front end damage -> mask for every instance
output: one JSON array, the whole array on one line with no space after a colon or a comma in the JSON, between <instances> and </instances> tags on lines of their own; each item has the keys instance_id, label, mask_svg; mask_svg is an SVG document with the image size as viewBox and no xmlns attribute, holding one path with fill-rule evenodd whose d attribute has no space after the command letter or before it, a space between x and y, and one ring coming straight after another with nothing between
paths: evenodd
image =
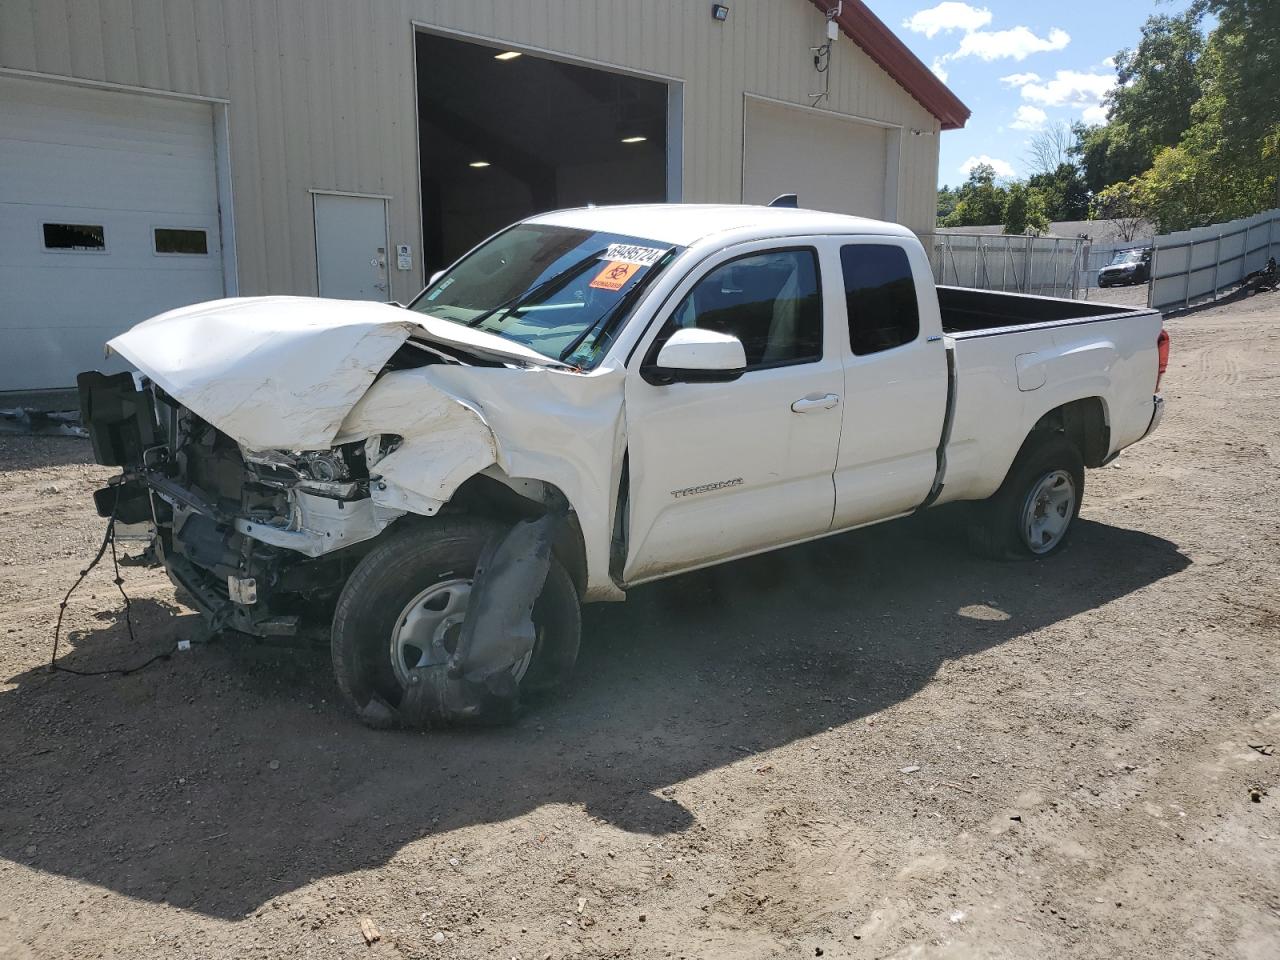
<instances>
[{"instance_id":1,"label":"front end damage","mask_svg":"<svg viewBox=\"0 0 1280 960\"><path fill-rule=\"evenodd\" d=\"M440 526L425 521L443 512L481 517L496 531L471 585L465 632L445 662L405 679L395 700L403 722L472 717L478 701L510 696L505 674L532 655L531 607L543 588L552 551L572 572L566 588L573 601L621 596L592 547L608 540L584 537L583 528L610 529L611 464L620 454L621 374L587 377L516 344L428 317L408 322L403 311L386 305L296 298L221 301L177 310L138 325L107 345L140 372L133 374L84 373L79 379L83 420L99 462L123 471L95 496L99 513L117 524L147 524L153 528L147 559L161 565L214 632L230 629L258 637L330 634L339 597L351 598L352 573L363 563L375 565L407 537L427 543ZM373 702L343 688L362 717ZM370 648L386 647L390 639L369 635Z\"/></svg>"},{"instance_id":2,"label":"front end damage","mask_svg":"<svg viewBox=\"0 0 1280 960\"><path fill-rule=\"evenodd\" d=\"M124 470L94 496L98 512L120 524L151 524L155 532L149 553L204 616L211 632L228 628L259 637L298 635L309 627L323 630L341 585L364 553L360 548L406 511L377 504L368 493L380 480L369 472L402 441L397 435L377 435L322 451L249 450L204 420L145 378L140 385L130 373L108 376L94 372L79 377L83 421L91 436L97 461Z\"/></svg>"}]
</instances>

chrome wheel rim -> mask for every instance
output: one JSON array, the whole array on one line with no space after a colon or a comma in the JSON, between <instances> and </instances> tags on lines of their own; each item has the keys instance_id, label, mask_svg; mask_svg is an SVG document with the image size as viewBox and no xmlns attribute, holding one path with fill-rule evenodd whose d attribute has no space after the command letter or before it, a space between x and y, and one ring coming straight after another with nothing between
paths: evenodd
<instances>
[{"instance_id":1,"label":"chrome wheel rim","mask_svg":"<svg viewBox=\"0 0 1280 960\"><path fill-rule=\"evenodd\" d=\"M396 678L402 687L408 687L412 670L446 663L456 648L472 593L472 580L459 578L435 583L417 594L403 609L395 622L390 640L390 659ZM532 651L513 666L512 675L517 682L522 679L532 658Z\"/></svg>"},{"instance_id":2,"label":"chrome wheel rim","mask_svg":"<svg viewBox=\"0 0 1280 960\"><path fill-rule=\"evenodd\" d=\"M1021 535L1026 546L1035 554L1044 554L1050 551L1062 540L1073 519L1076 500L1076 488L1074 479L1068 471L1056 470L1044 475L1031 490L1024 504L1021 521Z\"/></svg>"}]
</instances>

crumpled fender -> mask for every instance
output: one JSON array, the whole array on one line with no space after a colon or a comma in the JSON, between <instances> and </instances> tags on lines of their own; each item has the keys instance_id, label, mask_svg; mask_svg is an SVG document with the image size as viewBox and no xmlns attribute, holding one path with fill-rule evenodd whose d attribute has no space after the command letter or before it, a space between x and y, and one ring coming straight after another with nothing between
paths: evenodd
<instances>
[{"instance_id":1,"label":"crumpled fender","mask_svg":"<svg viewBox=\"0 0 1280 960\"><path fill-rule=\"evenodd\" d=\"M337 443L361 439L374 434L397 434L404 438L400 447L374 465L369 472L380 479L370 484L370 498L378 505L429 516L436 514L465 480L499 460L499 450L492 430L475 407L427 382L413 370L390 372L379 379L349 412L338 432Z\"/></svg>"}]
</instances>

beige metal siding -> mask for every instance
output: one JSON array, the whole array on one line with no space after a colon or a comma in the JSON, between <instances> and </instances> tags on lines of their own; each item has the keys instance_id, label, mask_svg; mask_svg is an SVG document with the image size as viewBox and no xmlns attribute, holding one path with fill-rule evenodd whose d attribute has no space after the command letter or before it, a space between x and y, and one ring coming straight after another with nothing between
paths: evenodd
<instances>
[{"instance_id":1,"label":"beige metal siding","mask_svg":"<svg viewBox=\"0 0 1280 960\"><path fill-rule=\"evenodd\" d=\"M523 0L517 3L484 3L470 0L4 0L0 5L0 67L230 100L229 119L241 292L316 292L310 188L389 195L391 242L413 244L416 270L392 273L394 296L409 297L421 283L413 22L684 82L684 200L738 202L742 196L742 148L745 93L807 106L822 79L813 69L809 47L824 40L824 18L807 0L736 0L726 23L712 21L708 4L686 0ZM918 231L934 225L938 122L843 35L832 56L829 99L821 108L903 127L897 218Z\"/></svg>"}]
</instances>

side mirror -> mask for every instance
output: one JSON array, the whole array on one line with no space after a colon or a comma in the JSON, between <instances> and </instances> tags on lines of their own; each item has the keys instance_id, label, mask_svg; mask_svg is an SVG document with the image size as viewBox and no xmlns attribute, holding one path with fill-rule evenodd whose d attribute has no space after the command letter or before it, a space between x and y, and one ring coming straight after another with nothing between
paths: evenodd
<instances>
[{"instance_id":1,"label":"side mirror","mask_svg":"<svg viewBox=\"0 0 1280 960\"><path fill-rule=\"evenodd\" d=\"M746 367L745 351L740 339L730 335L702 329L680 329L673 333L660 350L654 364L642 366L640 372L644 380L655 385L665 385L679 382L700 383L730 382L742 376Z\"/></svg>"}]
</instances>

